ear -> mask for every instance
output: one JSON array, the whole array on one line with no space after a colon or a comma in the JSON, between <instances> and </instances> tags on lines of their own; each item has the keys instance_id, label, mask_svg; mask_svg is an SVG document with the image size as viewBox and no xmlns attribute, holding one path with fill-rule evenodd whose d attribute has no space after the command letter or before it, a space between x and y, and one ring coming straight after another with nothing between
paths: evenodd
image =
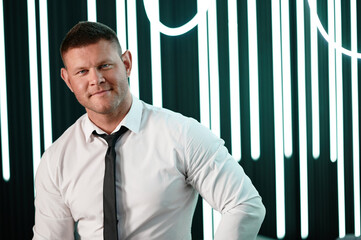
<instances>
[{"instance_id":1,"label":"ear","mask_svg":"<svg viewBox=\"0 0 361 240\"><path fill-rule=\"evenodd\" d=\"M66 69L67 68L61 68L61 77L64 81L70 90L73 92L73 90L71 84L69 80L68 73Z\"/></svg>"},{"instance_id":2,"label":"ear","mask_svg":"<svg viewBox=\"0 0 361 240\"><path fill-rule=\"evenodd\" d=\"M132 56L129 50L128 50L124 52L121 57L122 57L123 64L125 65L126 73L127 73L127 77L129 77L131 72L132 66Z\"/></svg>"}]
</instances>

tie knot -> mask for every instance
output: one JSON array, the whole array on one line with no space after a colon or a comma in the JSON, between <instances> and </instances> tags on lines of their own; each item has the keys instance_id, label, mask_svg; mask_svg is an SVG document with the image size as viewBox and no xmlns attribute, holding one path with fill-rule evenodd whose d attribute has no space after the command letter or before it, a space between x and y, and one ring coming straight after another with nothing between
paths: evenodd
<instances>
[{"instance_id":1,"label":"tie knot","mask_svg":"<svg viewBox=\"0 0 361 240\"><path fill-rule=\"evenodd\" d=\"M93 134L95 135L103 138L107 143L109 147L113 147L115 144L118 138L124 134L128 129L124 126L122 126L117 132L113 133L108 135L109 134L98 134L94 129Z\"/></svg>"}]
</instances>

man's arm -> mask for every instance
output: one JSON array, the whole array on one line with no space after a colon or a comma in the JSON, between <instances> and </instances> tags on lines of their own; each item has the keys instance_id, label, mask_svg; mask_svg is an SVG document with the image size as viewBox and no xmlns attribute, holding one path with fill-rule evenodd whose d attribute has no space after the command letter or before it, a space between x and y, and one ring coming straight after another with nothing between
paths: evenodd
<instances>
[{"instance_id":1,"label":"man's arm","mask_svg":"<svg viewBox=\"0 0 361 240\"><path fill-rule=\"evenodd\" d=\"M255 239L265 216L265 208L257 191L249 178L244 172L242 167L233 158L224 146L224 141L215 136L206 128L196 123L191 121L187 133L187 154L188 158L187 175L187 181L194 186L203 198L216 210L222 214L222 219L216 232L215 239Z\"/></svg>"},{"instance_id":2,"label":"man's arm","mask_svg":"<svg viewBox=\"0 0 361 240\"><path fill-rule=\"evenodd\" d=\"M215 235L215 240L228 239L255 239L262 223L265 215L265 209L262 203L260 198L256 198L248 201L247 203L237 206L229 211L222 214L222 219Z\"/></svg>"},{"instance_id":3,"label":"man's arm","mask_svg":"<svg viewBox=\"0 0 361 240\"><path fill-rule=\"evenodd\" d=\"M36 195L35 200L35 224L33 228L34 235L33 240L53 239L56 240L70 240L74 239L74 222L69 209L65 204L56 183L52 177L52 171L48 164L46 157L46 154L44 154L37 171L35 182Z\"/></svg>"}]
</instances>

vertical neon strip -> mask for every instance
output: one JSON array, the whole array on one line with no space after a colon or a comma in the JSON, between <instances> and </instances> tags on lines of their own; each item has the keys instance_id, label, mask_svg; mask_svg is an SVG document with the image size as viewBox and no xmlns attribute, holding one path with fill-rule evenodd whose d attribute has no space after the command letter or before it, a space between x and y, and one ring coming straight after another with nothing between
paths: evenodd
<instances>
[{"instance_id":1,"label":"vertical neon strip","mask_svg":"<svg viewBox=\"0 0 361 240\"><path fill-rule=\"evenodd\" d=\"M316 159L318 158L320 153L319 130L319 87L318 83L319 79L318 72L318 32L317 27L315 21L311 21L311 30L310 28L311 36L311 79L312 101L312 137L313 141L312 142L313 158ZM312 3L314 9L317 9L317 0L313 0Z\"/></svg>"},{"instance_id":2,"label":"vertical neon strip","mask_svg":"<svg viewBox=\"0 0 361 240\"><path fill-rule=\"evenodd\" d=\"M202 18L201 18L198 24L198 40L199 72L199 78L200 100L200 122L206 127L210 128L210 118L209 85L208 62L208 52L207 29L207 17L206 15ZM202 203L203 209L203 226L204 240L213 240L213 218L212 209L210 205L209 205L204 199ZM201 0L196 2L199 10L202 6Z\"/></svg>"},{"instance_id":3,"label":"vertical neon strip","mask_svg":"<svg viewBox=\"0 0 361 240\"><path fill-rule=\"evenodd\" d=\"M359 100L358 91L358 59L354 56L351 60L351 66L352 102L352 115L353 149L353 159L354 195L354 222L355 236L359 237L361 234L360 228L361 223L360 214L360 169L359 136L359 110L358 98ZM357 11L356 0L351 0L350 14L351 18L351 49L355 54L357 51Z\"/></svg>"},{"instance_id":4,"label":"vertical neon strip","mask_svg":"<svg viewBox=\"0 0 361 240\"><path fill-rule=\"evenodd\" d=\"M343 116L343 90L342 67L342 53L338 51L336 53L336 80L337 88L336 86L337 116L337 162L338 184L338 203L339 225L339 237L342 238L345 236L345 201L344 178L344 145ZM342 44L341 13L341 0L337 0L335 3L335 27L336 42L341 45Z\"/></svg>"},{"instance_id":5,"label":"vertical neon strip","mask_svg":"<svg viewBox=\"0 0 361 240\"><path fill-rule=\"evenodd\" d=\"M137 25L136 4L136 0L128 0L127 3L127 9L128 17L127 21L128 27L128 47L132 53L132 68L130 80L130 88L132 92L132 93L135 97L139 98L139 81L138 76L139 78L138 63L138 51L137 30Z\"/></svg>"},{"instance_id":6,"label":"vertical neon strip","mask_svg":"<svg viewBox=\"0 0 361 240\"><path fill-rule=\"evenodd\" d=\"M304 8L303 1L297 1L297 36L298 76L298 97L299 111L298 115L299 131L299 157L300 191L300 205L301 227L301 237L304 239L308 237L309 230L308 227L308 184L307 161L307 129L306 106L306 93L305 60L305 55L304 12Z\"/></svg>"},{"instance_id":7,"label":"vertical neon strip","mask_svg":"<svg viewBox=\"0 0 361 240\"><path fill-rule=\"evenodd\" d=\"M44 149L47 149L52 143L52 125L51 102L51 95L50 80L49 59L49 55L48 32L48 21L47 4L47 0L40 0L39 5L40 11L39 9L40 15L40 30L41 52L42 85L43 107L43 111L44 145Z\"/></svg>"},{"instance_id":8,"label":"vertical neon strip","mask_svg":"<svg viewBox=\"0 0 361 240\"><path fill-rule=\"evenodd\" d=\"M276 187L276 216L277 238L282 239L285 235L285 212L284 167L283 130L283 124L282 113L283 109L282 96L282 80L281 57L281 42L280 35L281 37L280 24L280 8L279 1L272 1L272 33L273 55L273 72L274 104L274 115L275 149L275 165Z\"/></svg>"},{"instance_id":9,"label":"vertical neon strip","mask_svg":"<svg viewBox=\"0 0 361 240\"><path fill-rule=\"evenodd\" d=\"M330 130L330 160L335 163L337 156L337 139L336 130L337 132L336 123L336 85L335 68L336 70L335 63L335 49L329 44L329 121L330 127L329 132ZM334 30L335 23L334 22L334 0L328 0L328 33L331 40L334 41L335 37Z\"/></svg>"},{"instance_id":10,"label":"vertical neon strip","mask_svg":"<svg viewBox=\"0 0 361 240\"><path fill-rule=\"evenodd\" d=\"M213 234L213 212L211 206L203 199L202 203L203 219L203 230L204 240L213 240L214 235Z\"/></svg>"},{"instance_id":11,"label":"vertical neon strip","mask_svg":"<svg viewBox=\"0 0 361 240\"><path fill-rule=\"evenodd\" d=\"M162 86L161 63L161 59L160 36L160 32L151 24L150 28L151 40L151 55L152 77L152 91L153 105L160 107L162 107ZM150 9L153 11L152 15L157 17L158 20L159 18L159 0L155 0L157 1L153 1L153 7Z\"/></svg>"},{"instance_id":12,"label":"vertical neon strip","mask_svg":"<svg viewBox=\"0 0 361 240\"><path fill-rule=\"evenodd\" d=\"M240 101L240 97L239 90L240 92L239 81L239 60L238 37L238 31L237 8L237 0L228 0L228 15L229 53L229 63L230 85L230 97L231 119L231 139L232 155L237 161L241 161L241 122Z\"/></svg>"},{"instance_id":13,"label":"vertical neon strip","mask_svg":"<svg viewBox=\"0 0 361 240\"><path fill-rule=\"evenodd\" d=\"M252 159L257 160L260 156L260 144L259 119L259 93L258 80L259 82L258 73L258 53L257 30L257 19L256 4L256 0L248 0L248 32L249 54L249 76L250 98L250 124L251 132L250 130L251 146L251 155Z\"/></svg>"},{"instance_id":14,"label":"vertical neon strip","mask_svg":"<svg viewBox=\"0 0 361 240\"><path fill-rule=\"evenodd\" d=\"M281 21L282 26L281 30L282 32L281 36L282 48L282 74L283 92L282 90L283 98L283 121L284 133L283 131L284 137L284 153L286 157L290 157L292 154L292 128L291 95L291 78L290 61L291 63L290 54L290 49L289 18L289 5L288 0L281 0Z\"/></svg>"},{"instance_id":15,"label":"vertical neon strip","mask_svg":"<svg viewBox=\"0 0 361 240\"><path fill-rule=\"evenodd\" d=\"M199 78L200 100L200 122L206 127L210 128L210 111L209 98L210 100L209 93L209 85L208 62L208 52L207 29L207 21L206 16L200 19L198 26L198 40L199 72ZM198 3L198 9L200 6L200 0Z\"/></svg>"},{"instance_id":16,"label":"vertical neon strip","mask_svg":"<svg viewBox=\"0 0 361 240\"><path fill-rule=\"evenodd\" d=\"M219 76L218 53L218 46L217 23L217 11L216 0L210 0L210 3L208 11L208 57L209 66L210 94L211 118L211 129L213 133L219 137L221 133L220 128L220 105L219 82ZM221 220L221 214L213 209L213 236Z\"/></svg>"},{"instance_id":17,"label":"vertical neon strip","mask_svg":"<svg viewBox=\"0 0 361 240\"><path fill-rule=\"evenodd\" d=\"M126 20L126 9L125 0L116 0L116 10L117 36L121 46L123 52L128 48L127 43L127 39Z\"/></svg>"},{"instance_id":18,"label":"vertical neon strip","mask_svg":"<svg viewBox=\"0 0 361 240\"><path fill-rule=\"evenodd\" d=\"M219 100L220 102L219 89L219 78L218 55L218 46L217 25L216 4L216 0L210 0L210 4L208 12L208 36L209 46L208 44L209 58L208 57L209 65L210 95L211 117L211 129L216 136L220 137L220 107Z\"/></svg>"},{"instance_id":19,"label":"vertical neon strip","mask_svg":"<svg viewBox=\"0 0 361 240\"><path fill-rule=\"evenodd\" d=\"M4 180L9 182L10 176L10 162L9 145L8 122L7 94L7 82L6 73L5 50L5 33L4 28L3 5L3 1L0 1L0 31L2 34L0 37L0 72L1 76L0 87L0 114L1 120L0 124L1 134L1 140L2 174Z\"/></svg>"},{"instance_id":20,"label":"vertical neon strip","mask_svg":"<svg viewBox=\"0 0 361 240\"><path fill-rule=\"evenodd\" d=\"M96 22L97 21L96 4L96 0L87 0L87 17L88 21Z\"/></svg>"},{"instance_id":21,"label":"vertical neon strip","mask_svg":"<svg viewBox=\"0 0 361 240\"><path fill-rule=\"evenodd\" d=\"M30 79L30 85L31 107L31 113L32 135L33 157L33 166L34 180L36 171L40 162L41 154L40 142L40 138L39 101L38 82L37 61L38 63L37 54L37 49L36 28L35 5L34 0L28 0L28 24L29 46L29 57Z\"/></svg>"}]
</instances>

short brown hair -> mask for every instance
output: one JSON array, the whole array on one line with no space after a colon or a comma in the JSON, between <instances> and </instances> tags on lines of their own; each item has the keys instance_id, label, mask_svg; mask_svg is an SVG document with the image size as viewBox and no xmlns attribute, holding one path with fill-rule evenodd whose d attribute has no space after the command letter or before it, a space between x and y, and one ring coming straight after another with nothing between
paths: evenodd
<instances>
[{"instance_id":1,"label":"short brown hair","mask_svg":"<svg viewBox=\"0 0 361 240\"><path fill-rule=\"evenodd\" d=\"M60 48L60 53L64 63L63 55L70 49L74 48L81 47L96 43L103 39L112 42L116 44L119 50L119 54L122 55L122 50L118 39L116 33L112 29L107 26L103 24L98 22L94 22L82 21L77 24L72 28L68 32L62 42Z\"/></svg>"}]
</instances>

